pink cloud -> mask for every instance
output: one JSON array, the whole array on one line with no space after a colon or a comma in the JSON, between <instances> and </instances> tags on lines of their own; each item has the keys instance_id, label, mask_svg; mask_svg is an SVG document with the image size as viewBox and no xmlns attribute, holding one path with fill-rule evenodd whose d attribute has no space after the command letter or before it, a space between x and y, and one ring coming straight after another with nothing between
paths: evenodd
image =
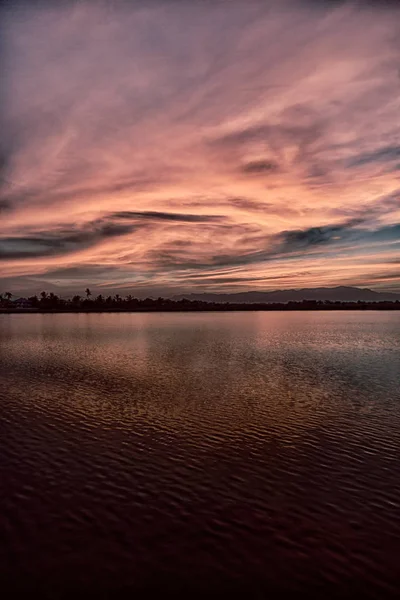
<instances>
[{"instance_id":1,"label":"pink cloud","mask_svg":"<svg viewBox=\"0 0 400 600\"><path fill-rule=\"evenodd\" d=\"M399 183L400 150L398 44L400 24L395 7L365 9L345 3L320 5L307 2L232 3L230 7L200 3L122 3L111 9L92 3L27 6L5 12L5 100L2 114L4 181L0 197L0 255L3 278L45 277L54 284L54 269L77 269L88 274L90 284L149 289L166 287L270 288L349 283L372 286L399 285L393 260L399 252L394 240L373 232L394 232L400 216ZM353 218L362 219L365 242L355 234L314 249L307 245L285 254L271 242L289 231L327 230ZM191 220L157 219L123 228L115 214L123 212L193 215ZM67 291L80 281L59 275L57 282ZM376 278L377 260L382 269L382 280Z\"/></svg>"}]
</instances>

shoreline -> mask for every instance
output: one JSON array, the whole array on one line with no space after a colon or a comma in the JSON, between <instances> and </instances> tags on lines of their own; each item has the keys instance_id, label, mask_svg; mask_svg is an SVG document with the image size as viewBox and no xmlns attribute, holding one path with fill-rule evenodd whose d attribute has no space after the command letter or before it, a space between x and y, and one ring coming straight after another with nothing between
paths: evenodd
<instances>
[{"instance_id":1,"label":"shoreline","mask_svg":"<svg viewBox=\"0 0 400 600\"><path fill-rule=\"evenodd\" d=\"M198 307L190 309L186 308L139 308L135 309L129 308L115 308L103 309L95 308L63 309L38 309L34 308L30 309L0 309L0 314L74 314L107 313L160 313L183 312L187 313L202 312L319 312L323 311L327 312L336 311L393 311L400 310L400 303L383 303L379 305L368 304L364 305L338 305L314 307L306 306L259 306L255 305L241 306L234 305L217 307L201 308Z\"/></svg>"}]
</instances>

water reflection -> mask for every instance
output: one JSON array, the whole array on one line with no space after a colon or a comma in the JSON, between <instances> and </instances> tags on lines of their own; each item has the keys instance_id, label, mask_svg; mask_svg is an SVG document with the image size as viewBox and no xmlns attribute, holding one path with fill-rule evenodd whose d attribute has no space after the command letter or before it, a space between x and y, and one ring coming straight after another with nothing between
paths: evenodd
<instances>
[{"instance_id":1,"label":"water reflection","mask_svg":"<svg viewBox=\"0 0 400 600\"><path fill-rule=\"evenodd\" d=\"M116 580L134 588L138 581L148 586L155 575L177 582L186 576L197 586L205 578L223 587L234 579L246 588L252 581L262 590L303 591L328 582L340 591L349 580L366 595L375 590L381 597L397 586L396 552L400 547L399 495L400 419L398 376L400 369L400 319L395 313L316 313L5 315L0 316L0 393L3 417L0 424L1 475L7 491L0 501L2 523L6 532L3 560L6 579L24 573L28 582L35 578L113 589Z\"/></svg>"}]
</instances>

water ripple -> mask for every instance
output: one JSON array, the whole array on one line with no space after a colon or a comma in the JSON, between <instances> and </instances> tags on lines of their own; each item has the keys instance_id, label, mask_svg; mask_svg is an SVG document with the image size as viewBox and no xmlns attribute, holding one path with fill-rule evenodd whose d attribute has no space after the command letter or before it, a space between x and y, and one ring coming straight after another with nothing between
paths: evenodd
<instances>
[{"instance_id":1,"label":"water ripple","mask_svg":"<svg viewBox=\"0 0 400 600\"><path fill-rule=\"evenodd\" d=\"M240 314L217 315L86 315L3 315L0 319L0 471L3 492L0 497L0 584L25 591L35 589L55 597L68 597L78 589L98 597L163 588L177 594L232 593L257 598L269 593L333 597L395 597L400 588L397 559L400 554L400 402L398 379L400 371L400 319L393 313Z\"/></svg>"}]
</instances>

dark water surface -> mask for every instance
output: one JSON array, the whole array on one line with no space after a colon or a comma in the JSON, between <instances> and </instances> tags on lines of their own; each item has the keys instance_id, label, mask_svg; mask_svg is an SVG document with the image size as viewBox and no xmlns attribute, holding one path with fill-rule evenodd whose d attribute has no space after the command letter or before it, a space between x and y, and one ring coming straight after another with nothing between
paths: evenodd
<instances>
[{"instance_id":1,"label":"dark water surface","mask_svg":"<svg viewBox=\"0 0 400 600\"><path fill-rule=\"evenodd\" d=\"M309 596L388 597L400 591L400 313L388 312L264 313L0 315L0 584L23 592L35 589L44 597L77 597L76 590L97 598L164 589L167 597L231 593L247 598L282 597L283 592L308 592Z\"/></svg>"}]
</instances>

